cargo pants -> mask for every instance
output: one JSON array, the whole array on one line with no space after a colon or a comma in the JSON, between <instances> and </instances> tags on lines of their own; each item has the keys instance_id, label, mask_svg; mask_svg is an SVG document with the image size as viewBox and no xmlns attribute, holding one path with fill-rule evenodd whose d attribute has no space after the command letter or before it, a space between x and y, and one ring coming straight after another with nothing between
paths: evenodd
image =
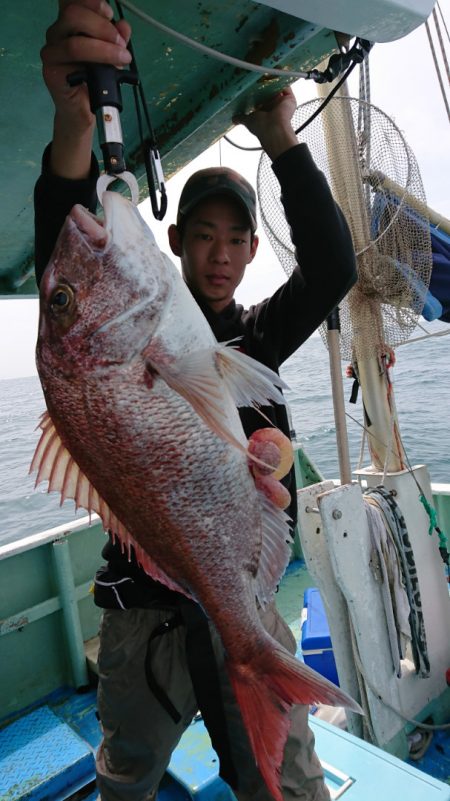
<instances>
[{"instance_id":1,"label":"cargo pants","mask_svg":"<svg viewBox=\"0 0 450 801\"><path fill-rule=\"evenodd\" d=\"M102 801L150 801L154 796L182 734L191 722L198 708L187 664L185 643L186 631L184 626L178 626L152 643L152 669L153 675L182 717L176 724L149 688L144 668L148 642L153 631L170 617L167 611L134 608L126 610L104 610L100 634L98 708L104 738L97 752L97 783ZM329 801L330 795L324 782L322 769L314 750L314 737L308 725L308 707L299 705L292 708L290 733L286 744L282 772L282 790L284 801ZM239 788L235 793L239 801L273 801L256 766L245 729L225 670L223 648L215 628L210 624L211 639L218 669L232 758L239 779ZM295 638L272 603L266 610L259 612L266 630L292 653L296 650Z\"/></svg>"}]
</instances>

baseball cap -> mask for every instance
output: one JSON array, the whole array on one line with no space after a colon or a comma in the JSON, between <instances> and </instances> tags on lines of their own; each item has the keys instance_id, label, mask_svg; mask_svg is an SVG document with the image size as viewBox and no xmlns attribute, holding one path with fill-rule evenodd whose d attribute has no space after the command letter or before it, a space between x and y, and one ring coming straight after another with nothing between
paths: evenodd
<instances>
[{"instance_id":1,"label":"baseball cap","mask_svg":"<svg viewBox=\"0 0 450 801\"><path fill-rule=\"evenodd\" d=\"M183 220L196 205L210 197L223 194L229 195L239 203L248 216L252 232L256 231L256 195L252 186L240 174L228 167L214 167L200 170L194 173L187 181L182 191L179 202L177 218L177 226Z\"/></svg>"}]
</instances>

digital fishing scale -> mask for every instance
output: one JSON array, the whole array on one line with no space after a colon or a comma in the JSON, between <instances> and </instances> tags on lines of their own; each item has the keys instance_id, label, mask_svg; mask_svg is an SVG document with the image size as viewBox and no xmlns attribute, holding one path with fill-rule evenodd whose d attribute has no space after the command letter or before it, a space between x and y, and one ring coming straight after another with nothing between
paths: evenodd
<instances>
[{"instance_id":1,"label":"digital fishing scale","mask_svg":"<svg viewBox=\"0 0 450 801\"><path fill-rule=\"evenodd\" d=\"M126 169L125 154L120 116L123 107L121 92L121 84L133 85L136 114L145 164L150 199L155 219L162 220L167 210L167 198L161 161L149 115L131 43L126 46L131 53L132 59L129 69L123 69L107 64L87 64L79 70L68 75L67 80L71 87L86 83L88 90L91 111L96 118L99 141L103 156L105 172L99 177L97 184L97 193L100 204L104 192L113 181L121 179L129 188L132 202L137 205L139 198L139 187L135 175ZM142 113L146 120L148 132L147 139L143 135ZM123 18L120 4L116 2L119 16Z\"/></svg>"}]
</instances>

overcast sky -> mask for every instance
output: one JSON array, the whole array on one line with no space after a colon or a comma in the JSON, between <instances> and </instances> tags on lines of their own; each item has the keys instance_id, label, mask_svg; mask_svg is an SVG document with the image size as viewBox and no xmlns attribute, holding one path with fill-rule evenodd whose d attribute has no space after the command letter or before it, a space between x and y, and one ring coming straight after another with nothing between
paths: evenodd
<instances>
[{"instance_id":1,"label":"overcast sky","mask_svg":"<svg viewBox=\"0 0 450 801\"><path fill-rule=\"evenodd\" d=\"M392 118L414 152L420 168L428 205L449 219L450 215L449 184L450 174L450 127L432 59L425 28L421 27L398 42L375 45L370 57L371 102ZM0 340L3 344L0 354L0 379L35 374L34 351L37 329L37 300L8 300L0 302ZM188 176L197 169L222 163L241 171L255 186L259 154L238 151L223 141L208 150L170 181L167 186L169 199L168 211L163 223L155 222L145 203L143 213L154 231L160 248L168 252L166 229L175 218L177 202L181 188ZM237 300L247 306L269 295L285 280L285 275L260 229L261 242L256 258L250 266L236 296ZM301 81L293 86L299 105L316 96L316 87L309 82ZM233 139L247 145L257 142L240 126L232 132ZM441 0L440 5L448 24L450 20L450 0ZM357 79L351 79L350 94L357 96Z\"/></svg>"}]
</instances>

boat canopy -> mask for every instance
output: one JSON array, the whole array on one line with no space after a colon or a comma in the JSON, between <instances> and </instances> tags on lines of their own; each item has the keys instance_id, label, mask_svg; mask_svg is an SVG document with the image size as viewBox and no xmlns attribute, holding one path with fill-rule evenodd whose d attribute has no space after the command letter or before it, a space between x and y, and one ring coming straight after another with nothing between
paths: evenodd
<instances>
[{"instance_id":1,"label":"boat canopy","mask_svg":"<svg viewBox=\"0 0 450 801\"><path fill-rule=\"evenodd\" d=\"M295 1L295 15L286 12L280 2L277 7L250 0L206 1L180 0L136 0L136 5L165 25L216 50L254 64L278 70L281 74L268 76L231 65L204 54L142 20L126 8L124 13L133 26L133 45L166 180L230 129L233 115L245 110L294 79L282 74L282 70L309 71L338 50L334 29L345 32L344 20L338 25L339 16L333 7L373 10L387 5L387 0L356 0L337 3L314 3L310 0ZM0 296L32 296L37 292L33 274L33 188L39 174L41 155L52 134L53 107L41 77L40 50L45 40L45 33L55 16L55 0L22 0L21 4L9 0L2 9L0 106L2 110L0 176L1 194L0 233ZM141 200L146 196L145 172L131 86L124 86L122 92L124 107L122 118L127 166L138 177ZM411 9L408 25L421 22L431 0L416 0L407 4ZM316 4L322 13L313 20L312 9ZM324 11L329 6L330 23Z\"/></svg>"},{"instance_id":2,"label":"boat canopy","mask_svg":"<svg viewBox=\"0 0 450 801\"><path fill-rule=\"evenodd\" d=\"M428 19L436 0L385 0L373 0L366 2L358 0L291 0L260 0L265 4L295 16L300 15L316 24L324 25L375 42L391 42L406 35Z\"/></svg>"}]
</instances>

